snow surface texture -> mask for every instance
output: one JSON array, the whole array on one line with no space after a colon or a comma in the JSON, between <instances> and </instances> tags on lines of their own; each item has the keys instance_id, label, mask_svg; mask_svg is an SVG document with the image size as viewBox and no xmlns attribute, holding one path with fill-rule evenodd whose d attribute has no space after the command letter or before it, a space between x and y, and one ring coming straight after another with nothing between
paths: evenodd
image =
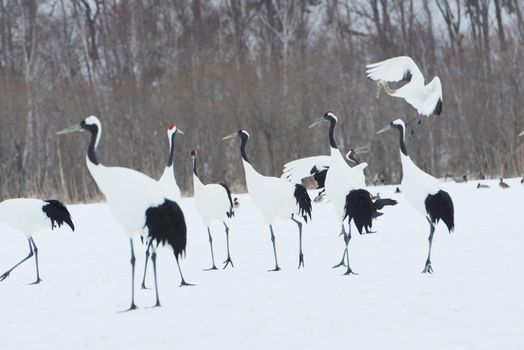
<instances>
[{"instance_id":1,"label":"snow surface texture","mask_svg":"<svg viewBox=\"0 0 524 350\"><path fill-rule=\"evenodd\" d=\"M235 217L228 221L231 228L231 252L235 269L203 272L211 264L207 235L191 198L182 199L182 205L189 223L187 258L181 261L186 280L198 286L181 288L175 261L169 249L161 249L158 255L161 308L146 309L154 303L154 290L139 290L143 265L143 249L137 239L137 312L117 313L129 307L130 293L129 247L126 238L104 204L70 206L77 232L62 229L34 235L39 248L42 285L28 286L35 276L34 260L27 261L0 284L0 349L239 349L331 349L337 347L367 349L522 349L524 345L524 275L522 271L524 242L524 186L516 179L509 179L510 189L500 189L495 181L486 181L492 188L476 190L477 180L463 184L445 183L455 203L456 231L450 236L442 223L438 225L434 241L432 259L435 274L421 274L427 254L428 223L390 186L370 188L371 193L400 200L399 205L384 209L385 215L373 223L376 234L359 236L354 228L350 249L352 267L360 276L342 276L345 268L331 269L342 257L343 244L330 203L314 203L312 223L304 226L305 269L298 270L298 235L295 223L283 221L274 225L281 272L265 272L274 265L269 231L248 196L242 195ZM2 224L0 228L0 273L28 254L25 236ZM225 235L221 223L212 223L216 262L226 259ZM147 285L154 286L151 277Z\"/></svg>"}]
</instances>

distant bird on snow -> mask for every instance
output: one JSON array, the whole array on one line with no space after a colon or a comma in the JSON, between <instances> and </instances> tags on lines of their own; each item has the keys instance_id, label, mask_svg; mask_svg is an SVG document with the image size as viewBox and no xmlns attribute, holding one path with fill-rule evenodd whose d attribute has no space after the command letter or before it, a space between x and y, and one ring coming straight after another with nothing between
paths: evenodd
<instances>
[{"instance_id":1,"label":"distant bird on snow","mask_svg":"<svg viewBox=\"0 0 524 350\"><path fill-rule=\"evenodd\" d=\"M481 184L480 181L477 186L477 189L488 188L489 188L489 186L485 184Z\"/></svg>"},{"instance_id":2,"label":"distant bird on snow","mask_svg":"<svg viewBox=\"0 0 524 350\"><path fill-rule=\"evenodd\" d=\"M102 126L98 118L94 116L88 116L78 125L70 127L58 132L58 135L81 131L88 131L91 137L87 151L86 163L89 171L101 191L105 195L109 207L114 217L128 236L130 245L132 282L131 295L131 305L127 311L133 310L137 308L134 301L135 259L133 240L133 236L138 233L144 237L146 245L150 245L153 251L151 256L155 280L156 303L155 307L161 306L159 300L156 267L156 248L161 244L168 243L173 250L182 282L180 286L189 285L185 281L180 268L179 257L185 253L187 237L187 230L183 212L177 203L168 198L164 191L157 181L136 170L122 167L106 167L99 162L95 151L101 138Z\"/></svg>"},{"instance_id":3,"label":"distant bird on snow","mask_svg":"<svg viewBox=\"0 0 524 350\"><path fill-rule=\"evenodd\" d=\"M33 256L35 256L36 272L36 279L32 284L37 284L41 282L39 271L38 254L38 249L32 237L33 233L49 228L53 229L57 226L59 227L66 223L74 232L75 228L68 210L62 203L56 200L45 200L25 198L18 198L16 199L9 199L0 203L0 221L22 232L26 235L29 245L29 254L10 269L0 276L0 281L6 279L14 269Z\"/></svg>"},{"instance_id":4,"label":"distant bird on snow","mask_svg":"<svg viewBox=\"0 0 524 350\"><path fill-rule=\"evenodd\" d=\"M510 185L509 185L505 182L504 182L502 178L500 178L499 187L503 188L501 189L506 189L510 187Z\"/></svg>"},{"instance_id":5,"label":"distant bird on snow","mask_svg":"<svg viewBox=\"0 0 524 350\"><path fill-rule=\"evenodd\" d=\"M402 98L417 110L419 117L415 119L418 126L424 117L428 117L432 115L440 115L442 111L442 88L440 79L436 76L427 84L425 84L425 79L419 68L411 58L407 56L399 56L380 62L366 65L366 73L368 78L377 82L377 97L378 99L382 88L391 96ZM389 87L388 82L398 82L403 81L408 83L397 89L393 89Z\"/></svg>"},{"instance_id":6,"label":"distant bird on snow","mask_svg":"<svg viewBox=\"0 0 524 350\"><path fill-rule=\"evenodd\" d=\"M428 255L423 273L432 273L433 269L431 263L431 254L432 242L436 224L441 220L445 223L450 233L454 230L454 209L453 202L449 194L442 189L442 184L437 179L418 168L408 155L405 143L405 125L401 118L393 121L384 128L376 133L379 134L392 129L398 131L400 136L400 155L401 159L403 176L401 184L404 196L411 205L421 214L425 217L430 225L429 244L429 250Z\"/></svg>"}]
</instances>

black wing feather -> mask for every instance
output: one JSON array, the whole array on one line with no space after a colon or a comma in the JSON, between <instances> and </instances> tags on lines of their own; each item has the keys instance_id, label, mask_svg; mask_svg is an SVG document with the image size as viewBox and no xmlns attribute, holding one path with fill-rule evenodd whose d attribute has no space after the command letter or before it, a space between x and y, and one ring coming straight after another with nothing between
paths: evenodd
<instances>
[{"instance_id":1,"label":"black wing feather","mask_svg":"<svg viewBox=\"0 0 524 350\"><path fill-rule=\"evenodd\" d=\"M294 195L296 199L297 203L299 207L299 213L304 219L307 223L308 215L311 220L311 216L312 208L311 199L308 194L306 189L303 185L297 184L296 183L295 188Z\"/></svg>"},{"instance_id":2,"label":"black wing feather","mask_svg":"<svg viewBox=\"0 0 524 350\"><path fill-rule=\"evenodd\" d=\"M164 244L167 242L173 249L174 253L177 258L181 255L185 254L187 239L187 230L184 215L178 204L173 201L166 199L163 204L157 207L151 207L146 210L146 222L144 227L148 227L149 237L158 244Z\"/></svg>"},{"instance_id":3,"label":"black wing feather","mask_svg":"<svg viewBox=\"0 0 524 350\"><path fill-rule=\"evenodd\" d=\"M454 230L454 207L453 202L450 196L447 192L441 190L433 195L427 195L425 202L425 207L431 222L436 225L441 219L445 223L450 233Z\"/></svg>"},{"instance_id":4,"label":"black wing feather","mask_svg":"<svg viewBox=\"0 0 524 350\"><path fill-rule=\"evenodd\" d=\"M72 221L71 216L69 212L64 204L57 200L44 200L47 204L42 207L42 210L47 216L51 221L51 228L54 229L55 227L55 222L60 228L65 222L74 232L75 227Z\"/></svg>"}]
</instances>

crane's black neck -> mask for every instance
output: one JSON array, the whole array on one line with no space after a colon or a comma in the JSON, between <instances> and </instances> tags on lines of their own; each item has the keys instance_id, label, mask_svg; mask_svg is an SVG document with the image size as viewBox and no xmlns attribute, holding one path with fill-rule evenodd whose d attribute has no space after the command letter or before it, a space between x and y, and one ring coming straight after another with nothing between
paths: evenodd
<instances>
[{"instance_id":1,"label":"crane's black neck","mask_svg":"<svg viewBox=\"0 0 524 350\"><path fill-rule=\"evenodd\" d=\"M400 135L399 142L401 152L406 156L408 156L407 149L405 143L405 130L404 126L395 124L393 124L392 127L398 130Z\"/></svg>"},{"instance_id":2,"label":"crane's black neck","mask_svg":"<svg viewBox=\"0 0 524 350\"><path fill-rule=\"evenodd\" d=\"M197 172L196 163L196 155L194 155L193 157L192 155L193 169L192 167L193 173L196 176L198 176Z\"/></svg>"},{"instance_id":3,"label":"crane's black neck","mask_svg":"<svg viewBox=\"0 0 524 350\"><path fill-rule=\"evenodd\" d=\"M334 118L330 118L329 121L330 121L329 136L330 146L333 148L338 148L335 142L334 135L334 130L336 125L336 121Z\"/></svg>"},{"instance_id":4,"label":"crane's black neck","mask_svg":"<svg viewBox=\"0 0 524 350\"><path fill-rule=\"evenodd\" d=\"M240 146L241 154L243 160L249 163L249 161L247 157L246 152L245 150L248 139L248 135L244 134L245 133L240 133L239 135L241 139L241 148Z\"/></svg>"},{"instance_id":5,"label":"crane's black neck","mask_svg":"<svg viewBox=\"0 0 524 350\"><path fill-rule=\"evenodd\" d=\"M96 154L96 149L98 136L100 131L97 125L93 125L81 124L81 127L85 130L91 133L91 139L89 145L88 144L87 156L90 162L91 162L95 165L99 165Z\"/></svg>"},{"instance_id":6,"label":"crane's black neck","mask_svg":"<svg viewBox=\"0 0 524 350\"><path fill-rule=\"evenodd\" d=\"M170 142L170 147L169 154L167 162L167 167L171 167L173 165L174 155L174 144L176 132L175 132L171 135Z\"/></svg>"}]
</instances>

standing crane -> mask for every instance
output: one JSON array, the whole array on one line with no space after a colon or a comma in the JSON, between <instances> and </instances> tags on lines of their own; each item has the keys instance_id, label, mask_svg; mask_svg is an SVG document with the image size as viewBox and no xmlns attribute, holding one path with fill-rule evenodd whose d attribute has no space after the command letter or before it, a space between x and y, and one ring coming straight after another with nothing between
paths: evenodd
<instances>
[{"instance_id":1,"label":"standing crane","mask_svg":"<svg viewBox=\"0 0 524 350\"><path fill-rule=\"evenodd\" d=\"M276 218L290 219L297 224L299 231L299 261L298 268L304 267L304 257L302 249L302 223L293 216L297 215L300 216L307 222L308 216L311 220L311 210L312 212L311 200L304 186L300 184L293 184L281 178L265 176L256 171L249 161L245 150L249 137L249 133L241 128L239 131L224 137L223 141L238 136L241 141L240 151L244 168L247 187L249 194L262 213L265 223L269 226L273 247L275 264L275 268L268 271L281 271L278 263L273 226Z\"/></svg>"},{"instance_id":2,"label":"standing crane","mask_svg":"<svg viewBox=\"0 0 524 350\"><path fill-rule=\"evenodd\" d=\"M44 200L28 198L7 199L0 203L0 221L24 233L29 243L29 255L23 259L0 276L0 281L5 280L13 270L34 255L36 267L36 279L32 284L38 284L42 281L39 272L38 249L32 237L33 233L50 228L52 229L67 224L73 232L75 228L69 212L64 204L57 200Z\"/></svg>"},{"instance_id":3,"label":"standing crane","mask_svg":"<svg viewBox=\"0 0 524 350\"><path fill-rule=\"evenodd\" d=\"M61 130L56 134L60 135L74 132L87 131L91 137L88 145L86 161L87 167L95 182L106 198L109 207L114 217L129 238L131 257L131 304L128 311L137 309L134 300L135 268L135 258L133 242L133 237L140 233L148 245L152 241L152 259L155 282L156 302L155 307L161 306L159 299L156 266L156 248L161 244L168 244L173 250L181 279L181 286L190 285L184 280L178 259L185 253L187 237L187 229L183 212L176 202L168 199L162 188L157 181L136 170L122 167L107 167L99 162L96 152L102 133L102 126L100 120L94 116L88 116L77 125Z\"/></svg>"},{"instance_id":4,"label":"standing crane","mask_svg":"<svg viewBox=\"0 0 524 350\"><path fill-rule=\"evenodd\" d=\"M224 262L223 270L230 264L232 268L234 266L230 256L229 235L229 228L226 223L226 218L232 218L234 215L234 206L229 187L225 183L204 185L198 177L196 163L197 151L194 147L191 152L193 167L194 201L204 223L207 228L212 260L212 267L206 270L217 270L214 259L213 241L210 229L210 222L214 220L222 221L225 229L227 246L227 258Z\"/></svg>"},{"instance_id":5,"label":"standing crane","mask_svg":"<svg viewBox=\"0 0 524 350\"><path fill-rule=\"evenodd\" d=\"M432 273L431 256L432 242L436 224L441 220L445 223L450 234L454 229L454 207L453 202L449 193L443 190L441 182L432 176L420 169L411 159L408 154L405 142L405 125L401 118L393 121L385 127L377 132L379 134L391 130L397 130L400 136L399 141L403 177L401 182L402 192L407 201L422 215L425 216L430 226L430 233L428 238L429 244L429 251L423 273Z\"/></svg>"}]
</instances>

